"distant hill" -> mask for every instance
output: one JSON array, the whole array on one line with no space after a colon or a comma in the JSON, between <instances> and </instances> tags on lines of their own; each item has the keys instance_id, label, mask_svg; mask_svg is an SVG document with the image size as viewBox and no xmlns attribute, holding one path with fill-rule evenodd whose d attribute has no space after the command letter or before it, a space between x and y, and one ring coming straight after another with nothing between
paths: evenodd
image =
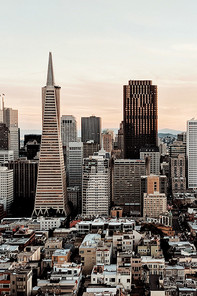
<instances>
[{"instance_id":1,"label":"distant hill","mask_svg":"<svg viewBox=\"0 0 197 296\"><path fill-rule=\"evenodd\" d=\"M158 136L159 138L168 137L174 138L176 135L175 134L165 133L160 133L159 131Z\"/></svg>"},{"instance_id":2,"label":"distant hill","mask_svg":"<svg viewBox=\"0 0 197 296\"><path fill-rule=\"evenodd\" d=\"M159 134L164 133L165 134L169 134L176 135L183 132L184 131L179 130L175 130L166 128L164 129L159 130Z\"/></svg>"}]
</instances>

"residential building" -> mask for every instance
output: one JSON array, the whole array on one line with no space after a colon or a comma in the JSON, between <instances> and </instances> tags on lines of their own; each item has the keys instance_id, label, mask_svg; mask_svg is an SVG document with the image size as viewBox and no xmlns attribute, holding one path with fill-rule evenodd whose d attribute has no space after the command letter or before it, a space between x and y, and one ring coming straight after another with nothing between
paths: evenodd
<instances>
[{"instance_id":1,"label":"residential building","mask_svg":"<svg viewBox=\"0 0 197 296\"><path fill-rule=\"evenodd\" d=\"M98 244L101 240L101 235L99 234L95 234L89 233L91 234L86 235L82 243L79 248L79 254L81 257L81 261L83 268L83 272L86 274L90 274L93 267L96 263L96 252Z\"/></svg>"},{"instance_id":2,"label":"residential building","mask_svg":"<svg viewBox=\"0 0 197 296\"><path fill-rule=\"evenodd\" d=\"M33 215L37 216L44 215L48 215L49 211L59 215L65 215L69 213L66 192L66 176L65 172L60 130L60 87L55 85L53 72L52 55L53 54L49 53L49 59L47 81L46 86L42 88L43 111L42 134L42 140L40 154L37 185L35 202Z\"/></svg>"},{"instance_id":3,"label":"residential building","mask_svg":"<svg viewBox=\"0 0 197 296\"><path fill-rule=\"evenodd\" d=\"M156 192L152 194L150 194L144 193L143 202L143 218L150 217L158 218L160 214L165 213L167 210L167 198L165 194Z\"/></svg>"},{"instance_id":4,"label":"residential building","mask_svg":"<svg viewBox=\"0 0 197 296\"><path fill-rule=\"evenodd\" d=\"M124 139L124 158L129 159L140 159L140 149L143 147L153 147L157 146L158 119L157 94L157 85L152 85L152 81L148 80L130 80L127 85L123 85L123 117Z\"/></svg>"},{"instance_id":5,"label":"residential building","mask_svg":"<svg viewBox=\"0 0 197 296\"><path fill-rule=\"evenodd\" d=\"M20 295L23 296L30 296L32 292L32 277L33 273L31 268L28 268L28 266L24 266L24 267L19 266L12 270L12 271L10 275L10 285L11 295L16 296Z\"/></svg>"},{"instance_id":6,"label":"residential building","mask_svg":"<svg viewBox=\"0 0 197 296\"><path fill-rule=\"evenodd\" d=\"M91 116L89 117L82 117L81 120L81 141L84 143L90 140L92 140L96 143L100 145L101 143L101 117Z\"/></svg>"}]
</instances>

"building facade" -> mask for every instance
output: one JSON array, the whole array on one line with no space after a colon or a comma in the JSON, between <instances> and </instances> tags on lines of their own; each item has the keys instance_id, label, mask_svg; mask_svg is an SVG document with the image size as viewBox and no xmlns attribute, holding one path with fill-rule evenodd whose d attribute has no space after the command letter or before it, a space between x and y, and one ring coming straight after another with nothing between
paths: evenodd
<instances>
[{"instance_id":1,"label":"building facade","mask_svg":"<svg viewBox=\"0 0 197 296\"><path fill-rule=\"evenodd\" d=\"M160 155L159 148L157 147L153 147L151 148L141 148L140 151L140 159L145 159L146 157L150 157L150 174L160 175Z\"/></svg>"},{"instance_id":2,"label":"building facade","mask_svg":"<svg viewBox=\"0 0 197 296\"><path fill-rule=\"evenodd\" d=\"M129 159L139 159L140 155L140 149L143 147L153 147L157 146L158 121L157 94L157 86L152 85L152 81L148 80L141 81L134 80L130 80L128 85L124 85L123 90L123 117L124 139L124 158Z\"/></svg>"},{"instance_id":3,"label":"building facade","mask_svg":"<svg viewBox=\"0 0 197 296\"><path fill-rule=\"evenodd\" d=\"M106 158L105 153L104 155L100 152L98 152L98 156L94 156L84 159L83 164L83 171L82 194L82 214L86 216L94 216L98 215L103 216L109 216L110 196L110 176L109 159Z\"/></svg>"},{"instance_id":4,"label":"building facade","mask_svg":"<svg viewBox=\"0 0 197 296\"><path fill-rule=\"evenodd\" d=\"M4 208L5 211L9 214L11 210L11 208L13 201L13 170L11 170L6 167L0 167L0 203L3 204Z\"/></svg>"},{"instance_id":5,"label":"building facade","mask_svg":"<svg viewBox=\"0 0 197 296\"><path fill-rule=\"evenodd\" d=\"M145 160L137 160L122 159L114 161L113 176L113 199L114 205L118 205L123 207L123 211L129 215L135 211L139 213L141 209L141 176L146 174L146 165Z\"/></svg>"},{"instance_id":6,"label":"building facade","mask_svg":"<svg viewBox=\"0 0 197 296\"><path fill-rule=\"evenodd\" d=\"M81 120L81 141L85 143L86 142L90 140L92 140L96 143L100 145L101 141L101 117L91 116L89 117L82 117Z\"/></svg>"},{"instance_id":7,"label":"building facade","mask_svg":"<svg viewBox=\"0 0 197 296\"><path fill-rule=\"evenodd\" d=\"M38 173L35 203L33 214L36 216L49 214L49 210L56 214L65 215L69 212L66 193L66 176L65 172L60 130L60 87L55 85L53 71L52 56L49 52L49 59L47 81L46 86L42 88L42 137Z\"/></svg>"},{"instance_id":8,"label":"building facade","mask_svg":"<svg viewBox=\"0 0 197 296\"><path fill-rule=\"evenodd\" d=\"M197 188L197 120L193 119L187 121L187 149L188 169L188 188Z\"/></svg>"}]
</instances>

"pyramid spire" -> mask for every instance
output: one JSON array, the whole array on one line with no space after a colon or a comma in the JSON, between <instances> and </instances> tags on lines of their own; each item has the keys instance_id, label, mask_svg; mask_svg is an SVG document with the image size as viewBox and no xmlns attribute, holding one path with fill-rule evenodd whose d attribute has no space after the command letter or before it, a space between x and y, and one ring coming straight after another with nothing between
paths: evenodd
<instances>
[{"instance_id":1,"label":"pyramid spire","mask_svg":"<svg viewBox=\"0 0 197 296\"><path fill-rule=\"evenodd\" d=\"M53 53L49 52L49 56L48 69L47 77L47 81L46 85L49 86L54 86L55 82L54 81L53 66L52 58L52 54Z\"/></svg>"}]
</instances>

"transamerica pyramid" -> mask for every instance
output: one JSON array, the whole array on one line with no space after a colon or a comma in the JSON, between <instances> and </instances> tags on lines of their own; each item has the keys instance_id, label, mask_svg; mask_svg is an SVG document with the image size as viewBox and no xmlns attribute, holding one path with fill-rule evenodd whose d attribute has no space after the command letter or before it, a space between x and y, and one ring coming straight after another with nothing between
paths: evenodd
<instances>
[{"instance_id":1,"label":"transamerica pyramid","mask_svg":"<svg viewBox=\"0 0 197 296\"><path fill-rule=\"evenodd\" d=\"M52 58L52 54L50 52L49 55L47 81L46 86L42 88L42 139L41 143L39 163L37 183L35 202L33 216L49 216L53 215L66 216L69 212L66 193L66 177L64 165L63 151L62 148L60 126L60 87L55 85L54 78Z\"/></svg>"}]
</instances>

